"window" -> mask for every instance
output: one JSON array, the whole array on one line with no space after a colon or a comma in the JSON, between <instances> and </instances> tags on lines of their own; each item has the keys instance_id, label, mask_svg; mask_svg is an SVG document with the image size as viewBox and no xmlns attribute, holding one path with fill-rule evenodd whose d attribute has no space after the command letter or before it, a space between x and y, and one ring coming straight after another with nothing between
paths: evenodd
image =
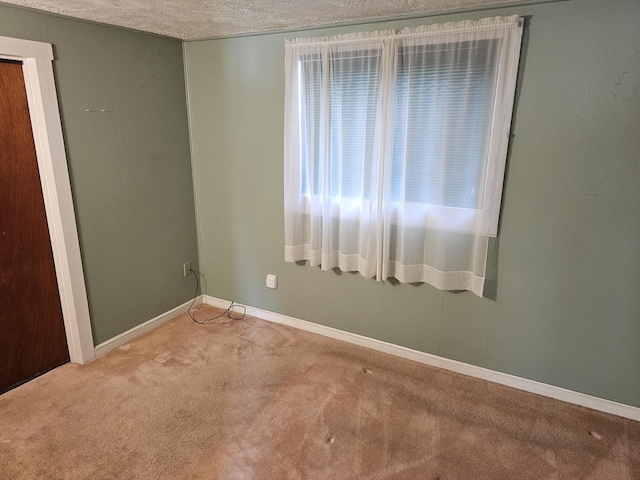
<instances>
[{"instance_id":1,"label":"window","mask_svg":"<svg viewBox=\"0 0 640 480\"><path fill-rule=\"evenodd\" d=\"M392 276L402 281L425 281L443 289L469 289L480 295L484 277L487 236L496 236L522 28L521 18L512 16L408 29L312 39L294 39L286 42L285 165L285 259L289 261L307 260L326 269L338 267L382 280Z\"/></svg>"},{"instance_id":2,"label":"window","mask_svg":"<svg viewBox=\"0 0 640 480\"><path fill-rule=\"evenodd\" d=\"M332 197L349 198L369 198L371 164L375 139L375 126L380 88L381 62L380 51L356 51L333 55L330 68L332 72L328 77L328 138L329 192ZM318 57L308 59L304 58L299 61L301 85L299 92L301 109L300 117L302 134L300 140L301 190L302 194L319 194L321 190L319 186L321 113L323 109L323 80L322 63Z\"/></svg>"},{"instance_id":3,"label":"window","mask_svg":"<svg viewBox=\"0 0 640 480\"><path fill-rule=\"evenodd\" d=\"M500 43L494 40L471 43L424 45L401 49L398 54L392 171L392 196L394 200L420 204L475 209L482 208L486 170L491 132L496 81L494 74Z\"/></svg>"}]
</instances>

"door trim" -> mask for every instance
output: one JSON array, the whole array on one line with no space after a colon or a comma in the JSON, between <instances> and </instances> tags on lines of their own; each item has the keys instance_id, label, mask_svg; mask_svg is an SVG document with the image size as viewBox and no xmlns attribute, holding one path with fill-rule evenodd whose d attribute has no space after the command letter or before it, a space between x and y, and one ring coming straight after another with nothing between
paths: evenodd
<instances>
[{"instance_id":1,"label":"door trim","mask_svg":"<svg viewBox=\"0 0 640 480\"><path fill-rule=\"evenodd\" d=\"M22 61L33 134L52 249L70 359L73 363L85 363L95 357L89 310L74 209L53 71L53 49L51 44L0 36L0 57Z\"/></svg>"}]
</instances>

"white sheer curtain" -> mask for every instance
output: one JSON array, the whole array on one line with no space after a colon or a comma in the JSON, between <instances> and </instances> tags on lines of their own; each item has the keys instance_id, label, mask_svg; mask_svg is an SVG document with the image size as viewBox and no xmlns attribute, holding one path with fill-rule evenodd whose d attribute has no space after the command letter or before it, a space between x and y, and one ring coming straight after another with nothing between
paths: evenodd
<instances>
[{"instance_id":1,"label":"white sheer curtain","mask_svg":"<svg viewBox=\"0 0 640 480\"><path fill-rule=\"evenodd\" d=\"M388 31L319 38L287 40L285 47L285 261L306 261L325 270L337 268L384 280L392 276L402 282L425 282L445 290L470 290L481 297L484 283L488 236L496 235L522 28L520 17L512 16Z\"/></svg>"}]
</instances>

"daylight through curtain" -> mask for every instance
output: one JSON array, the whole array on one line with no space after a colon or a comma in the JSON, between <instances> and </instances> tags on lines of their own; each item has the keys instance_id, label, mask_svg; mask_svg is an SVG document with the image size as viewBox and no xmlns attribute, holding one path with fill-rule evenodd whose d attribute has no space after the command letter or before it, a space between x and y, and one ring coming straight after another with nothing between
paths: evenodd
<instances>
[{"instance_id":1,"label":"daylight through curtain","mask_svg":"<svg viewBox=\"0 0 640 480\"><path fill-rule=\"evenodd\" d=\"M488 237L496 235L522 28L520 17L512 16L406 29L310 39L300 38L285 42L285 261L306 261L325 270L359 271L366 278L386 279L392 277L402 282L425 282L445 290L470 290L481 297L484 283Z\"/></svg>"}]
</instances>

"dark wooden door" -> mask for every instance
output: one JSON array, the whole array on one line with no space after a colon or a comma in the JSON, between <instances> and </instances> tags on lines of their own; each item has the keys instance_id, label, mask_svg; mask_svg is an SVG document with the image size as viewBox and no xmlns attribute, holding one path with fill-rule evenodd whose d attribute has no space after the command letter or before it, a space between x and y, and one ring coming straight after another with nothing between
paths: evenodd
<instances>
[{"instance_id":1,"label":"dark wooden door","mask_svg":"<svg viewBox=\"0 0 640 480\"><path fill-rule=\"evenodd\" d=\"M20 384L69 360L68 351L39 174L21 63L8 63L0 60L0 393Z\"/></svg>"}]
</instances>

